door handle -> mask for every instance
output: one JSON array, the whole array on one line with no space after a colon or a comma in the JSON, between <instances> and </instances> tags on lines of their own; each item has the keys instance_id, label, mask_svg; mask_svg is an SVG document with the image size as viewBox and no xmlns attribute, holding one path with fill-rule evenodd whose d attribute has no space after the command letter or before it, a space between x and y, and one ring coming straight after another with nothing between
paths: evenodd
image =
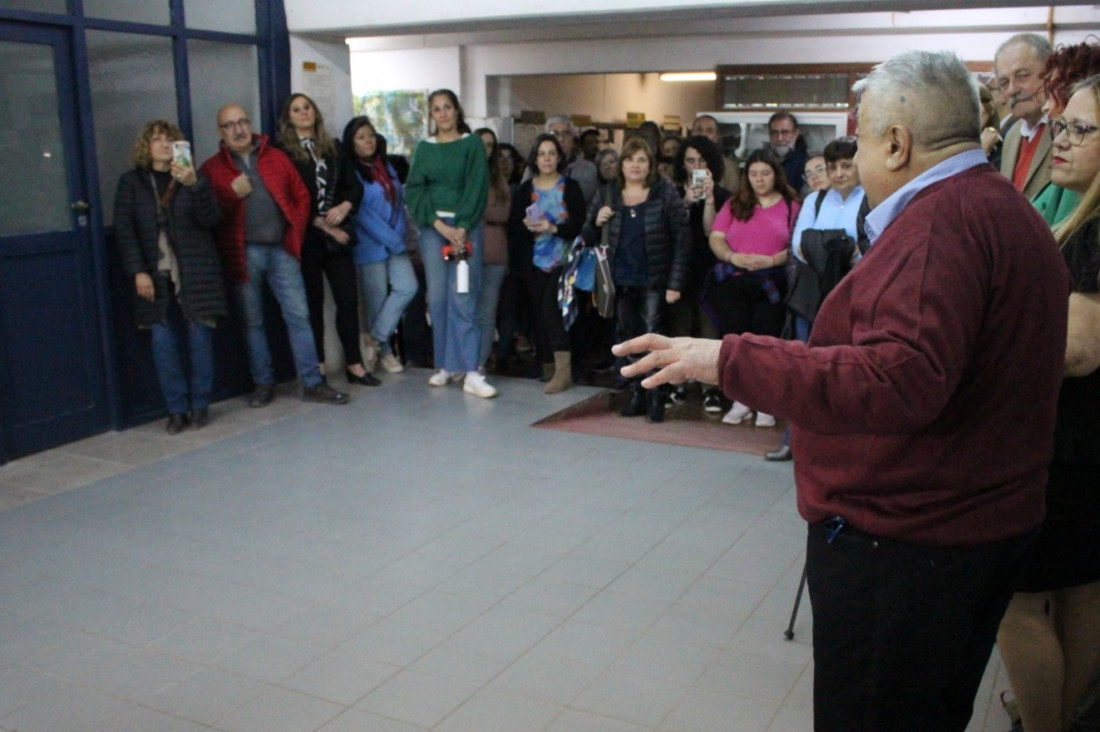
<instances>
[{"instance_id":1,"label":"door handle","mask_svg":"<svg viewBox=\"0 0 1100 732\"><path fill-rule=\"evenodd\" d=\"M73 211L82 212L87 212L90 208L90 204L83 200L72 203L70 207Z\"/></svg>"}]
</instances>

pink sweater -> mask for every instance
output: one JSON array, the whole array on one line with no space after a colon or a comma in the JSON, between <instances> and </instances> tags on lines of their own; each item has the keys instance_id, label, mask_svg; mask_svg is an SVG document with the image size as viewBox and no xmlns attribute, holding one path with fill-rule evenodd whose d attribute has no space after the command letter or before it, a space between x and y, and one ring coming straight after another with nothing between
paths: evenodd
<instances>
[{"instance_id":1,"label":"pink sweater","mask_svg":"<svg viewBox=\"0 0 1100 732\"><path fill-rule=\"evenodd\" d=\"M757 254L773 256L787 249L790 243L791 230L797 220L800 207L799 202L792 202L789 208L784 198L777 203L765 209L757 205L748 221L739 221L734 217L728 201L719 211L712 226L712 232L723 232L726 236L727 244L733 252L744 254Z\"/></svg>"}]
</instances>

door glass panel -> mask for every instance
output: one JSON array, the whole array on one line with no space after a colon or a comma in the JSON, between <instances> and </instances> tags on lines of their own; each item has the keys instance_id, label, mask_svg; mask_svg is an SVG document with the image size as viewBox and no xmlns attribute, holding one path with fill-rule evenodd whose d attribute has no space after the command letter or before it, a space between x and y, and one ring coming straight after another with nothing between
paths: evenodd
<instances>
[{"instance_id":1,"label":"door glass panel","mask_svg":"<svg viewBox=\"0 0 1100 732\"><path fill-rule=\"evenodd\" d=\"M203 161L218 151L219 138L216 124L218 111L224 104L235 103L243 106L252 122L254 132L261 133L262 117L260 108L258 83L259 75L256 47L251 45L192 40L188 44L188 52L194 132L195 138L193 147L196 162ZM215 78L217 83L210 83Z\"/></svg>"},{"instance_id":2,"label":"door glass panel","mask_svg":"<svg viewBox=\"0 0 1100 732\"><path fill-rule=\"evenodd\" d=\"M14 10L32 11L36 12L60 14L68 14L67 0L0 0L0 8Z\"/></svg>"},{"instance_id":3,"label":"door glass panel","mask_svg":"<svg viewBox=\"0 0 1100 732\"><path fill-rule=\"evenodd\" d=\"M0 77L0 160L5 161L0 167L0 235L69 230L72 222L58 100L53 47L48 45L0 41L0 67L5 71Z\"/></svg>"},{"instance_id":4,"label":"door glass panel","mask_svg":"<svg viewBox=\"0 0 1100 732\"><path fill-rule=\"evenodd\" d=\"M184 0L184 11L187 28L220 31L222 32L256 34L256 12L254 0Z\"/></svg>"},{"instance_id":5,"label":"door glass panel","mask_svg":"<svg viewBox=\"0 0 1100 732\"><path fill-rule=\"evenodd\" d=\"M143 124L149 120L162 119L178 123L172 45L172 40L166 37L88 30L87 35L90 85L98 161L100 191L105 224L110 225L113 220L113 204L116 186L120 175L131 168L131 156L134 142Z\"/></svg>"},{"instance_id":6,"label":"door glass panel","mask_svg":"<svg viewBox=\"0 0 1100 732\"><path fill-rule=\"evenodd\" d=\"M169 0L157 0L153 2L146 0L83 0L84 16L106 19L160 25L168 25L170 21Z\"/></svg>"}]
</instances>

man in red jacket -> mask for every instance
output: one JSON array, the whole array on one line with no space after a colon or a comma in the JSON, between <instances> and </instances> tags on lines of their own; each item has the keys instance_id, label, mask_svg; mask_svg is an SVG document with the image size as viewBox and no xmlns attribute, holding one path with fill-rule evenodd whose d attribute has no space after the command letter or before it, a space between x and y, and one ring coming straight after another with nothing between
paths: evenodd
<instances>
[{"instance_id":1,"label":"man in red jacket","mask_svg":"<svg viewBox=\"0 0 1100 732\"><path fill-rule=\"evenodd\" d=\"M228 104L218 111L217 122L221 140L219 152L203 163L201 170L211 181L222 215L214 235L227 277L231 283L244 325L251 374L256 387L248 402L250 407L266 407L274 398L275 378L263 321L263 283L266 279L281 308L302 389L303 400L333 404L347 404L349 396L330 387L320 373L317 353L308 318L308 310L299 262L301 246L310 208L309 194L291 160L281 151L269 145L267 135L254 135L247 114L239 104Z\"/></svg>"},{"instance_id":2,"label":"man in red jacket","mask_svg":"<svg viewBox=\"0 0 1100 732\"><path fill-rule=\"evenodd\" d=\"M963 63L951 53L908 51L880 65L854 88L860 96L857 165L872 210L864 224L872 245L860 264L833 290L820 309L809 344L746 334L713 341L646 336L615 347L616 354L651 352L623 372L627 377L662 369L642 382L646 388L691 378L719 385L730 398L791 420L799 512L808 522L807 569L813 613L815 730L964 730L1012 587L1011 578L1043 518L1046 468L1052 457L1055 410L1064 361L1069 277L1049 230L1023 196L987 162L980 144L978 97L974 79Z\"/></svg>"}]
</instances>

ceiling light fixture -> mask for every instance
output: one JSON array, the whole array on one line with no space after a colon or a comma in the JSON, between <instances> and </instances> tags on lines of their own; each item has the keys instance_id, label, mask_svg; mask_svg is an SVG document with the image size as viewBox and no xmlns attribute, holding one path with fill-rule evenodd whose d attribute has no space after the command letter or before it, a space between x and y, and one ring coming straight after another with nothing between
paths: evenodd
<instances>
[{"instance_id":1,"label":"ceiling light fixture","mask_svg":"<svg viewBox=\"0 0 1100 732\"><path fill-rule=\"evenodd\" d=\"M670 82L695 82L716 81L716 73L712 71L710 72L675 72L661 73L659 77L661 81Z\"/></svg>"}]
</instances>

